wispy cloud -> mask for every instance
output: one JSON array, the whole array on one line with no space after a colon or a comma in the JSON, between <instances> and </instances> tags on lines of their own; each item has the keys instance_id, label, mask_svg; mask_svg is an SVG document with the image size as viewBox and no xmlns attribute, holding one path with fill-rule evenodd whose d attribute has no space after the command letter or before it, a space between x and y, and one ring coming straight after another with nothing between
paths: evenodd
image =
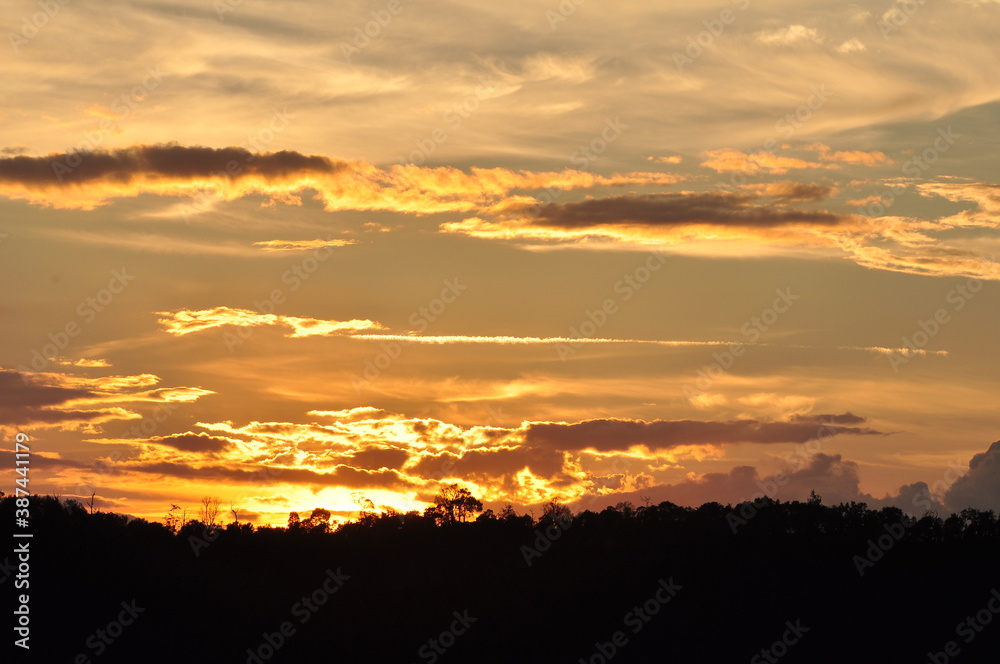
<instances>
[{"instance_id":1,"label":"wispy cloud","mask_svg":"<svg viewBox=\"0 0 1000 664\"><path fill-rule=\"evenodd\" d=\"M347 161L319 155L304 155L296 152L254 153L242 148L213 148L170 145L144 145L125 149L84 154L54 154L43 157L16 156L0 159L0 195L50 207L92 209L116 199L149 194L213 201L229 201L256 194L281 202L297 202L295 195L313 191L329 210L386 210L414 214L469 210L492 203L516 189L550 189L564 190L602 186L636 186L674 184L683 178L675 174L634 172L605 176L577 170L537 172L499 168L472 168L468 172L452 167L433 168L398 164L385 169L360 161ZM77 163L72 169L64 163Z\"/></svg>"},{"instance_id":2,"label":"wispy cloud","mask_svg":"<svg viewBox=\"0 0 1000 664\"><path fill-rule=\"evenodd\" d=\"M254 246L259 246L262 250L274 252L283 251L294 251L313 250L328 247L341 247L356 244L357 240L349 240L339 239L327 240L317 239L315 240L273 240L253 242Z\"/></svg>"},{"instance_id":3,"label":"wispy cloud","mask_svg":"<svg viewBox=\"0 0 1000 664\"><path fill-rule=\"evenodd\" d=\"M374 321L353 319L348 321L326 320L269 314L264 314L248 310L225 307L217 307L209 310L182 310L170 312L156 312L161 318L157 320L169 334L179 336L225 326L257 327L262 326L281 326L291 329L289 336L294 338L348 334L366 330L381 329L381 325Z\"/></svg>"}]
</instances>

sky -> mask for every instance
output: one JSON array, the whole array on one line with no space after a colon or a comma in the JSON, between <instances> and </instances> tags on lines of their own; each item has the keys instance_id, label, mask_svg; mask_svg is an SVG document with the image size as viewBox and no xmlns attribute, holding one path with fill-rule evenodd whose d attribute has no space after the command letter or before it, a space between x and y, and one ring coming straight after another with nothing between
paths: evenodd
<instances>
[{"instance_id":1,"label":"sky","mask_svg":"<svg viewBox=\"0 0 1000 664\"><path fill-rule=\"evenodd\" d=\"M1000 390L997 386L1000 264L999 85L1000 2L968 0L842 3L741 0L707 3L389 0L329 3L246 0L81 3L5 1L0 100L0 441L9 467L17 433L30 435L32 491L90 502L97 508L158 520L175 504L194 514L202 497L214 496L246 522L281 525L292 511L331 510L336 521L353 518L368 499L379 509L423 510L444 484L461 483L490 506L536 513L552 499L578 510L669 501L683 505L771 498L896 505L913 514L1000 508Z\"/></svg>"}]
</instances>

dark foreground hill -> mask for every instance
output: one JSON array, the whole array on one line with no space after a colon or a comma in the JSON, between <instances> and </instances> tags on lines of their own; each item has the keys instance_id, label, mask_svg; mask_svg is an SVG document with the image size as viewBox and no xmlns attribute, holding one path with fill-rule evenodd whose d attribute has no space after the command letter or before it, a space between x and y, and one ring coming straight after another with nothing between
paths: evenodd
<instances>
[{"instance_id":1,"label":"dark foreground hill","mask_svg":"<svg viewBox=\"0 0 1000 664\"><path fill-rule=\"evenodd\" d=\"M624 506L569 517L564 509L549 509L539 522L510 513L443 527L420 514L371 516L330 533L325 527L255 530L246 525L211 529L194 522L175 533L162 525L87 510L49 498L32 498L27 579L19 577L14 502L6 497L0 506L5 552L0 555L6 635L15 641L20 595L29 594L30 651L12 647L15 662L127 663L364 662L434 663L772 662L996 662L1000 653L1000 529L993 514L968 510L945 519L928 516L914 522L895 509L872 511L861 505L766 502L742 513L713 502L692 510L667 503L643 508Z\"/></svg>"}]
</instances>

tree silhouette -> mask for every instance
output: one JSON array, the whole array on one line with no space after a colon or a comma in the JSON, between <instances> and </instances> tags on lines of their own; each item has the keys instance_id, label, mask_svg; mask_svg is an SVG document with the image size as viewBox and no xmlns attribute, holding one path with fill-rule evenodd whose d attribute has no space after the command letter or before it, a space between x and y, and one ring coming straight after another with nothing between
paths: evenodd
<instances>
[{"instance_id":1,"label":"tree silhouette","mask_svg":"<svg viewBox=\"0 0 1000 664\"><path fill-rule=\"evenodd\" d=\"M925 661L928 648L942 649L939 634L955 634L954 621L988 606L1000 586L1000 529L995 512L968 509L944 519L928 514L914 522L896 507L874 510L861 503L824 506L820 500L781 502L770 498L737 505L707 504L695 509L666 502L629 509L626 505L575 514L556 501L543 506L538 524L507 506L474 520L476 498L453 489L431 508L465 526L435 527L435 518L385 509L331 529L331 511L317 507L305 520L291 512L287 529L234 523L211 531L194 519L173 532L162 525L39 495L29 498L33 533L50 546L36 550L46 574L31 579L40 607L76 592L117 615L124 595L149 611L99 659L101 663L228 662L275 633L277 616L287 617L292 596L323 597L309 594L325 573L349 576L342 594L309 616L314 629L302 630L286 644L287 661L366 661L409 661L427 639L442 632L442 619L461 606L478 619L468 636L456 637L452 659L487 664L508 660L511 647L530 653L530 662L586 661L596 639L605 644L628 610L675 582L682 587L675 601L664 605L614 662L674 661L742 661L801 620L811 630L787 661L850 662L856 644L842 637L849 631L867 636L865 662ZM30 643L38 662L70 661L107 617L82 620L49 613L52 637ZM996 661L1000 632L986 628L961 647L969 662ZM9 534L18 506L12 496L0 497L0 531ZM727 517L736 509L744 521L734 532ZM527 565L523 546L540 550ZM167 504L175 523L184 508ZM0 554L0 585L9 564ZM905 638L883 639L886 629ZM191 602L196 595L212 601Z\"/></svg>"},{"instance_id":2,"label":"tree silhouette","mask_svg":"<svg viewBox=\"0 0 1000 664\"><path fill-rule=\"evenodd\" d=\"M214 526L219 514L220 499L215 497L206 496L201 499L200 519L205 525Z\"/></svg>"},{"instance_id":3,"label":"tree silhouette","mask_svg":"<svg viewBox=\"0 0 1000 664\"><path fill-rule=\"evenodd\" d=\"M572 512L569 507L563 505L556 501L550 501L544 506L542 515L539 521L539 526L547 526L555 523L557 527L564 530L569 527L573 520ZM619 508L623 505L627 506L627 510L623 509L620 511L631 517L634 513L631 503L619 503Z\"/></svg>"},{"instance_id":4,"label":"tree silhouette","mask_svg":"<svg viewBox=\"0 0 1000 664\"><path fill-rule=\"evenodd\" d=\"M230 511L232 514L234 519L234 523L239 527L239 517L238 519L239 512L243 510L238 507L234 506L232 502L230 502Z\"/></svg>"},{"instance_id":5,"label":"tree silhouette","mask_svg":"<svg viewBox=\"0 0 1000 664\"><path fill-rule=\"evenodd\" d=\"M315 508L307 518L300 523L308 532L317 533L324 533L328 531L330 526L330 520L332 515L330 511L322 508Z\"/></svg>"},{"instance_id":6,"label":"tree silhouette","mask_svg":"<svg viewBox=\"0 0 1000 664\"><path fill-rule=\"evenodd\" d=\"M450 484L442 487L439 493L434 500L435 505L425 511L425 515L434 517L440 525L451 525L458 522L466 522L471 514L481 512L483 508L482 502L473 496L469 490L457 484Z\"/></svg>"}]
</instances>

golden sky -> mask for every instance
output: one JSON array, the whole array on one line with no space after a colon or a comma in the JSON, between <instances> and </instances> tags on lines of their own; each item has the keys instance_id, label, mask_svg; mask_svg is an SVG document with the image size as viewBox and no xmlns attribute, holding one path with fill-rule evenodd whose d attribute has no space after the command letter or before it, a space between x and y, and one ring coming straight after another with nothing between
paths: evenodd
<instances>
[{"instance_id":1,"label":"golden sky","mask_svg":"<svg viewBox=\"0 0 1000 664\"><path fill-rule=\"evenodd\" d=\"M396 510L423 509L442 484L460 482L492 507L510 502L521 512L553 499L591 510L621 501L734 502L765 492L778 499L860 500L909 508L926 492L943 509L1000 508L997 361L1000 201L997 136L1000 5L995 1L817 3L734 0L714 4L570 1L323 3L241 0L41 5L19 0L7 5L0 141L0 430L7 459L18 431L32 436L34 491L90 500L103 509L153 518L212 494L257 523L285 523L288 512L327 507L341 520L357 513L360 496Z\"/></svg>"}]
</instances>

